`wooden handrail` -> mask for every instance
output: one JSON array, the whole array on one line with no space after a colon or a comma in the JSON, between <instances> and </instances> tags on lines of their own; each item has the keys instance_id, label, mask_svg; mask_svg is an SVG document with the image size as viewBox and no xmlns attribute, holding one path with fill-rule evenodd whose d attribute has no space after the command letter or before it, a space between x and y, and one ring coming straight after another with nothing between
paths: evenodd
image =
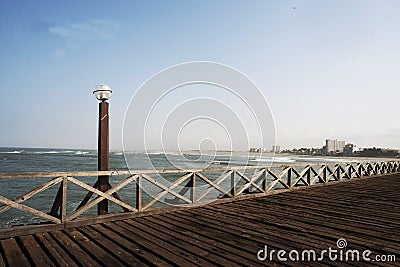
<instances>
[{"instance_id":1,"label":"wooden handrail","mask_svg":"<svg viewBox=\"0 0 400 267\"><path fill-rule=\"evenodd\" d=\"M12 200L5 197L0 192L0 203L4 203L0 208L0 221L2 213L13 208L30 214L56 224L67 223L77 219L81 215L105 199L123 208L125 212L138 213L150 210L158 202L165 196L169 194L175 197L172 202L178 203L183 206L190 206L197 205L207 202L205 197L213 191L219 192L219 199L231 199L253 194L258 196L267 194L275 190L287 190L314 185L318 183L326 183L370 176L400 172L400 161L368 162L335 162L315 164L297 164L262 166L246 166L199 169L173 170L151 170L68 172L9 173L0 175L0 179L22 178L26 179L47 178L52 178L29 192ZM56 199L49 214L21 203L48 189L60 183ZM96 177L100 175L117 176L126 176L122 181L105 192L100 191L96 185L91 186L76 178L83 177ZM89 196L73 211L68 213L66 209L67 205L67 198L68 184L72 184L89 192ZM116 192L132 183L136 188L136 197L124 202ZM143 189L142 185L143 180L162 190L144 202L142 194ZM150 174L181 174L173 181L165 182L166 180L154 178ZM212 179L204 174L210 172L222 172L219 177ZM245 174L245 170L254 170L253 175ZM91 195L98 195L94 200L89 201ZM230 185L230 189L224 188L223 183ZM196 180L202 182L196 184ZM182 188L181 184L187 184Z\"/></svg>"},{"instance_id":2,"label":"wooden handrail","mask_svg":"<svg viewBox=\"0 0 400 267\"><path fill-rule=\"evenodd\" d=\"M328 165L338 164L343 165L349 164L368 163L375 163L366 161L358 162L351 161L347 162L342 162L339 161L335 162L316 163L310 164L311 163L284 164L242 166L224 167L213 168L195 169L164 169L158 170L154 169L122 170L100 171L91 171L69 172L35 172L13 173L0 173L0 179L11 178L41 178L62 177L66 176L73 177L84 177L111 176L129 175L138 174L170 174L194 172L206 172L230 170L242 170L263 169L267 169L287 167L323 166ZM383 162L398 162L396 161L380 161Z\"/></svg>"}]
</instances>

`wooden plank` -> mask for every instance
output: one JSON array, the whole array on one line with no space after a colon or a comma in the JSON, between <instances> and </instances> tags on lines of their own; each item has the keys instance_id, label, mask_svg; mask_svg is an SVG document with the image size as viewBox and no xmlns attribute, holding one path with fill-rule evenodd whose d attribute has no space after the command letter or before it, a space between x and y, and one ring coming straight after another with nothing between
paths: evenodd
<instances>
[{"instance_id":1,"label":"wooden plank","mask_svg":"<svg viewBox=\"0 0 400 267\"><path fill-rule=\"evenodd\" d=\"M198 239L206 242L208 241L212 246L221 256L225 256L234 263L244 266L252 266L262 264L257 258L255 253L258 249L253 249L259 247L261 248L265 245L250 239L250 236L240 239L237 234L236 236L227 233L222 226L217 229L211 224L199 224L194 220L187 221L178 217L162 216L164 217L159 216L155 219L162 221L175 226L176 231L182 231L188 235L193 235ZM278 249L278 247L273 246L269 249ZM288 266L293 266L295 265L289 262Z\"/></svg>"},{"instance_id":2,"label":"wooden plank","mask_svg":"<svg viewBox=\"0 0 400 267\"><path fill-rule=\"evenodd\" d=\"M97 224L92 226L95 230L101 233L106 237L112 240L120 246L121 246L130 253L136 257L141 261L147 264L154 266L173 266L172 264L154 254L146 248L133 241L126 238L118 232L114 231L109 228L102 225Z\"/></svg>"},{"instance_id":3,"label":"wooden plank","mask_svg":"<svg viewBox=\"0 0 400 267\"><path fill-rule=\"evenodd\" d=\"M266 211L273 208L278 209L282 209L286 210L291 209L294 214L298 214L298 208L301 208L301 210L307 210L307 215L312 215L317 218L329 220L337 220L340 218L339 226L340 222L347 223L357 223L355 224L362 223L366 227L371 229L375 229L377 228L382 230L386 229L391 232L394 227L400 227L400 222L396 224L391 224L389 225L380 223L375 220L365 219L365 215L352 216L356 213L351 212L339 213L333 213L329 210L321 209L321 205L317 208L312 208L308 206L302 205L290 204L274 202L270 201L268 206L265 207ZM260 203L254 202L254 207L260 208ZM249 201L249 204L246 204L246 207L252 208L252 202Z\"/></svg>"},{"instance_id":4,"label":"wooden plank","mask_svg":"<svg viewBox=\"0 0 400 267\"><path fill-rule=\"evenodd\" d=\"M181 177L172 183L173 184L168 187L168 190L165 190L159 193L148 202L144 205L142 209L145 210L147 209L162 198L164 196L167 194L186 180L191 176L192 176L192 173L187 173L187 174ZM157 186L160 186L160 184L157 184Z\"/></svg>"},{"instance_id":5,"label":"wooden plank","mask_svg":"<svg viewBox=\"0 0 400 267\"><path fill-rule=\"evenodd\" d=\"M263 175L264 171L263 170L258 172L250 179L246 176L243 174L239 172L237 172L239 176L243 178L243 179L247 181L237 192L238 195L240 195L247 189L252 185L256 185L256 181ZM265 192L264 190L257 185L256 190L257 188L259 192Z\"/></svg>"},{"instance_id":6,"label":"wooden plank","mask_svg":"<svg viewBox=\"0 0 400 267\"><path fill-rule=\"evenodd\" d=\"M97 231L93 228L89 226L85 226L83 227L79 227L78 230L87 236L90 236L95 243L100 246L104 249L107 250L121 261L126 266L130 265L137 266L149 266L139 260L139 259L112 240L106 237L100 232Z\"/></svg>"},{"instance_id":7,"label":"wooden plank","mask_svg":"<svg viewBox=\"0 0 400 267\"><path fill-rule=\"evenodd\" d=\"M90 203L86 204L92 195L88 193L85 197L84 199L75 211L76 212L71 213L67 219L69 221L75 218L97 204L104 200L104 197L100 196L92 201ZM121 201L121 200L116 192L131 182L136 179L137 175L132 175L122 181L116 186L112 189L109 183L109 187L110 189L103 193L111 196L112 195L118 202L123 203L128 206L121 205L123 206L120 207L123 207L124 211L138 211L133 208L131 209L127 208L129 205ZM84 189L86 189L93 194L97 189L95 187L91 187L87 185L86 184L87 188ZM89 188L93 188L95 190L87 189ZM98 185L98 182L96 182L95 185ZM105 214L100 214L103 215Z\"/></svg>"},{"instance_id":8,"label":"wooden plank","mask_svg":"<svg viewBox=\"0 0 400 267\"><path fill-rule=\"evenodd\" d=\"M229 197L233 197L232 196L229 191L227 191L223 190L220 186L207 178L207 177L200 173L196 173L194 174L205 182L210 186L211 186L211 189L214 188L223 194ZM197 201L199 201L210 192L208 187L208 189L204 192L207 194L204 194L204 193L197 198Z\"/></svg>"},{"instance_id":9,"label":"wooden plank","mask_svg":"<svg viewBox=\"0 0 400 267\"><path fill-rule=\"evenodd\" d=\"M71 239L75 241L82 248L95 259L105 266L118 266L124 263L119 260L119 259L114 257L114 256L108 249L104 249L96 244L91 238L93 237L83 235L82 233L75 229L68 229L64 231L69 237Z\"/></svg>"},{"instance_id":10,"label":"wooden plank","mask_svg":"<svg viewBox=\"0 0 400 267\"><path fill-rule=\"evenodd\" d=\"M6 267L6 261L3 257L1 253L0 254L0 267ZM1 249L1 245L0 247Z\"/></svg>"},{"instance_id":11,"label":"wooden plank","mask_svg":"<svg viewBox=\"0 0 400 267\"><path fill-rule=\"evenodd\" d=\"M58 211L62 203L62 192L63 188L62 184L60 185L55 198L53 202L53 204L50 210L49 215L56 217L58 217Z\"/></svg>"},{"instance_id":12,"label":"wooden plank","mask_svg":"<svg viewBox=\"0 0 400 267\"><path fill-rule=\"evenodd\" d=\"M64 228L64 224L42 224L38 225L17 226L16 226L9 228L0 229L0 239L4 239L18 236L32 234L36 233L52 231L56 230L60 230Z\"/></svg>"},{"instance_id":13,"label":"wooden plank","mask_svg":"<svg viewBox=\"0 0 400 267\"><path fill-rule=\"evenodd\" d=\"M29 199L33 196L41 192L42 192L58 183L63 179L59 177L59 178L52 179L52 180L46 183L39 186L25 194L15 199L14 202L19 203L21 203ZM2 206L4 207L0 207L0 213L4 212L10 209L12 207L8 206Z\"/></svg>"},{"instance_id":14,"label":"wooden plank","mask_svg":"<svg viewBox=\"0 0 400 267\"><path fill-rule=\"evenodd\" d=\"M85 218L79 218L65 223L64 225L66 229L71 228L88 225L97 224L122 220L139 217L149 216L157 214L162 214L172 212L177 210L181 210L193 208L192 206L165 206L163 207L159 207L140 212L130 212L104 215ZM1 228L0 231L1 234Z\"/></svg>"},{"instance_id":15,"label":"wooden plank","mask_svg":"<svg viewBox=\"0 0 400 267\"><path fill-rule=\"evenodd\" d=\"M82 177L87 176L91 177L102 176L117 176L121 175L144 174L170 174L192 172L224 171L227 169L224 167L217 168L193 169L182 170L180 169L149 170L126 170L120 171L116 170L110 171L100 171L78 172L46 172L24 173L0 173L0 179L17 178L47 178L68 176L69 177ZM310 166L317 167L324 167L328 165L324 163L318 164L300 164L296 163L294 164L276 164L269 166L239 166L230 168L233 170L271 169L275 168L298 167ZM381 163L362 162L366 169L371 168L376 173L375 169L379 169ZM328 164L339 164L343 165L350 164L354 165L361 164L358 162L332 162ZM399 164L400 161L396 160L390 160L386 162Z\"/></svg>"},{"instance_id":16,"label":"wooden plank","mask_svg":"<svg viewBox=\"0 0 400 267\"><path fill-rule=\"evenodd\" d=\"M23 236L19 237L19 241L20 239L23 247L23 250L28 254L30 259L31 259L33 265L38 266L56 266L56 264L48 257L46 253L36 241L32 235L25 235L27 236Z\"/></svg>"},{"instance_id":17,"label":"wooden plank","mask_svg":"<svg viewBox=\"0 0 400 267\"><path fill-rule=\"evenodd\" d=\"M194 239L187 235L182 234L181 231L172 231L168 229L168 225L163 224L163 222L157 221L157 223L152 222L146 218L141 219L133 220L125 220L124 222L134 227L139 229L145 233L149 235L154 235L156 232L156 237L175 246L178 249L189 252L193 255L190 256L195 263L201 266L206 266L211 264L213 266L221 265L224 266L230 266L234 265L234 263L224 258L223 255L215 254L215 248L206 243L202 242L198 239Z\"/></svg>"},{"instance_id":18,"label":"wooden plank","mask_svg":"<svg viewBox=\"0 0 400 267\"><path fill-rule=\"evenodd\" d=\"M142 210L142 177L140 174L136 180L136 208L140 213Z\"/></svg>"},{"instance_id":19,"label":"wooden plank","mask_svg":"<svg viewBox=\"0 0 400 267\"><path fill-rule=\"evenodd\" d=\"M236 185L237 187L236 172L238 170L234 170L231 172L230 179L230 193L234 199L237 196Z\"/></svg>"},{"instance_id":20,"label":"wooden plank","mask_svg":"<svg viewBox=\"0 0 400 267\"><path fill-rule=\"evenodd\" d=\"M176 242L172 243L160 238L160 233L152 231L143 231L143 229L149 230L147 228L143 227L139 224L132 223L128 223L133 221L131 220L125 220L127 221L118 222L117 225L122 227L130 231L156 245L161 247L170 253L167 254L173 253L171 257L173 261L178 261L176 260L182 258L192 262L188 265L192 265L194 264L200 266L210 265L210 263L189 252L184 249L178 248ZM176 233L170 233L173 235Z\"/></svg>"},{"instance_id":21,"label":"wooden plank","mask_svg":"<svg viewBox=\"0 0 400 267\"><path fill-rule=\"evenodd\" d=\"M69 181L77 185L102 197L92 201L92 202L80 208L68 216L67 221L70 221L89 209L89 208L93 206L93 203L97 203L101 201L104 198L113 202L131 211L137 211L135 208L115 198L108 194L108 192L113 192L113 189L110 189L106 192L102 192L72 177L68 177L68 181Z\"/></svg>"},{"instance_id":22,"label":"wooden plank","mask_svg":"<svg viewBox=\"0 0 400 267\"><path fill-rule=\"evenodd\" d=\"M204 191L198 198L197 201L199 201L203 198L213 190L219 188L221 189L223 193L232 198L233 196L230 192L226 192L221 188L219 186L227 177L231 177L233 171L231 170L229 171L218 178L217 181L213 182L206 178L204 175L200 176L202 174L199 172L195 174L197 175L206 182L210 184L209 188ZM204 179L205 178L207 179Z\"/></svg>"},{"instance_id":23,"label":"wooden plank","mask_svg":"<svg viewBox=\"0 0 400 267\"><path fill-rule=\"evenodd\" d=\"M26 266L30 266L30 264L28 260L14 238L9 238L11 239L5 239L0 241L2 249L3 249L6 261L8 266L16 266L21 267Z\"/></svg>"},{"instance_id":24,"label":"wooden plank","mask_svg":"<svg viewBox=\"0 0 400 267\"><path fill-rule=\"evenodd\" d=\"M300 231L315 234L321 235L333 239L337 239L341 236L345 236L352 240L353 243L362 246L369 246L369 248L373 248L380 252L380 247L382 243L378 235L374 241L372 236L368 238L360 237L356 232L356 234L336 228L337 229L333 230L319 223L311 223L307 220L300 218L295 217L287 218L283 211L280 215L271 211L265 213L261 216L259 216L250 211L246 211L243 207L239 207L235 209L230 208L230 211L240 217L245 218L252 216L253 220L257 220L260 224L270 224L272 223L280 227L292 229L294 231ZM389 252L395 252L395 247L391 246L388 242L384 242ZM222 209L222 212L227 212L226 209Z\"/></svg>"},{"instance_id":25,"label":"wooden plank","mask_svg":"<svg viewBox=\"0 0 400 267\"><path fill-rule=\"evenodd\" d=\"M35 209L22 204L17 203L6 198L2 196L0 196L0 202L4 203L4 204L8 205L13 208L29 213L35 216L37 216L43 219L45 219L49 221L57 223L61 223L61 221L59 219L52 216L48 215L45 213Z\"/></svg>"},{"instance_id":26,"label":"wooden plank","mask_svg":"<svg viewBox=\"0 0 400 267\"><path fill-rule=\"evenodd\" d=\"M349 209L349 200L344 203L335 203L335 205L330 205L329 209L321 209L321 198L315 197L307 196L305 192L301 192L302 194L301 196L297 197L293 194L285 196L286 197L285 202L287 203L280 203L283 201L278 201L274 198L269 198L268 202L275 205L275 204L283 206L291 206L302 209L311 209L317 211L323 211L326 213L332 214L334 216L350 216L361 220L365 219L367 214L373 217L376 222L388 225L394 224L399 225L391 219L386 219L381 216L377 216L374 214L370 213L372 207L364 207L357 205L356 209L361 211L365 211L366 214L361 215L354 211ZM393 215L393 211L388 211L387 214L389 217ZM381 209L378 211L381 213L386 213ZM308 204L302 204L306 202Z\"/></svg>"},{"instance_id":27,"label":"wooden plank","mask_svg":"<svg viewBox=\"0 0 400 267\"><path fill-rule=\"evenodd\" d=\"M40 243L46 251L46 254L50 256L55 261L56 265L61 266L78 266L78 265L74 260L67 252L64 248L63 248L47 233L40 233L35 235L36 239L39 240Z\"/></svg>"},{"instance_id":28,"label":"wooden plank","mask_svg":"<svg viewBox=\"0 0 400 267\"><path fill-rule=\"evenodd\" d=\"M93 195L94 193L91 191L89 191L78 206L75 210L77 210L86 205L90 199ZM97 189L98 185L98 181L96 181L94 185L92 187Z\"/></svg>"},{"instance_id":29,"label":"wooden plank","mask_svg":"<svg viewBox=\"0 0 400 267\"><path fill-rule=\"evenodd\" d=\"M190 188L191 186L190 194L190 198L192 202L193 206L196 202L196 175L197 174L193 173L190 181Z\"/></svg>"},{"instance_id":30,"label":"wooden plank","mask_svg":"<svg viewBox=\"0 0 400 267\"><path fill-rule=\"evenodd\" d=\"M360 234L367 238L369 237L373 238L377 238L379 235L379 239L383 242L390 242L397 243L398 240L400 240L400 233L393 232L393 229L389 230L385 230L380 227L370 227L367 225L362 225L362 227L359 227L359 222L355 221L350 222L342 219L338 220L337 218L331 217L316 216L312 214L305 213L299 216L298 212L294 211L287 211L286 215L289 220L293 216L298 216L302 218L302 220L309 222L311 224L323 225L328 228L335 230L345 231L349 233Z\"/></svg>"},{"instance_id":31,"label":"wooden plank","mask_svg":"<svg viewBox=\"0 0 400 267\"><path fill-rule=\"evenodd\" d=\"M282 227L278 227L272 224L263 224L263 227L252 217L243 218L232 211L220 212L208 208L205 212L201 212L200 215L206 222L212 221L212 224L223 225L222 227L227 227L232 228L232 226L239 227L239 231L236 227L234 231L244 232L247 235L255 236L263 239L267 239L269 243L280 244L288 243L294 246L300 246L303 244L310 248L319 248L332 245L329 240L313 235L305 234L299 231L294 238L294 231L287 230Z\"/></svg>"},{"instance_id":32,"label":"wooden plank","mask_svg":"<svg viewBox=\"0 0 400 267\"><path fill-rule=\"evenodd\" d=\"M217 260L209 254L215 254L221 258L220 264L227 266L251 266L255 265L256 261L251 254L248 253L219 241L209 235L199 234L192 225L187 225L178 221L162 216L158 216L154 218L139 219L140 222L159 228L160 231L165 228L164 232L168 234L181 237L184 240L190 241L192 245L199 246L203 250L208 251L207 257ZM204 252L199 252L202 254L204 254Z\"/></svg>"},{"instance_id":33,"label":"wooden plank","mask_svg":"<svg viewBox=\"0 0 400 267\"><path fill-rule=\"evenodd\" d=\"M281 232L279 236L270 235L270 231L262 231L266 229L257 226L253 229L248 227L247 223L241 225L240 220L229 220L229 218L224 218L228 220L217 221L215 216L211 216L206 218L204 216L208 211L193 217L189 216L185 216L187 212L182 212L179 217L191 223L195 221L196 229L201 227L196 225L208 225L208 230L212 236L226 236L226 240L234 240L236 244L232 242L231 246L235 246L244 250L246 250L250 253L254 251L254 247L263 247L264 244L288 251L294 249L298 250L307 248L308 249L320 250L324 244L328 247L333 245L335 243L321 242L316 242L316 239L312 239L312 242L304 242L304 239L299 242L299 241L293 238L293 231L287 237ZM324 266L325 264L330 265L329 259L324 260L326 261L318 262L316 266ZM190 214L196 214L196 211L191 211ZM231 236L236 236L233 238L228 238ZM298 265L294 261L293 265Z\"/></svg>"},{"instance_id":34,"label":"wooden plank","mask_svg":"<svg viewBox=\"0 0 400 267\"><path fill-rule=\"evenodd\" d=\"M73 257L76 261L84 265L85 266L97 266L102 263L100 262L102 261L97 261L90 256L85 250L72 240L64 233L60 231L57 231L49 233L64 250L68 251L68 254Z\"/></svg>"},{"instance_id":35,"label":"wooden plank","mask_svg":"<svg viewBox=\"0 0 400 267\"><path fill-rule=\"evenodd\" d=\"M168 188L168 187L157 181L151 177L147 175L143 174L142 177L143 178L160 188L169 193L181 199L187 203L191 203L191 200L190 200L176 192ZM146 203L145 207L148 206ZM145 209L144 207L143 209Z\"/></svg>"},{"instance_id":36,"label":"wooden plank","mask_svg":"<svg viewBox=\"0 0 400 267\"><path fill-rule=\"evenodd\" d=\"M65 222L66 221L67 213L67 177L63 177L62 184L62 192L61 201L62 199L61 206L60 214L61 216L61 222Z\"/></svg>"},{"instance_id":37,"label":"wooden plank","mask_svg":"<svg viewBox=\"0 0 400 267\"><path fill-rule=\"evenodd\" d=\"M179 258L174 254L164 248L164 244L160 243L153 243L146 238L143 234L136 230L131 228L129 230L121 226L121 222L116 222L107 226L120 234L120 235L129 240L137 243L144 247L152 253L174 265L181 266L190 266L192 263L184 258Z\"/></svg>"}]
</instances>

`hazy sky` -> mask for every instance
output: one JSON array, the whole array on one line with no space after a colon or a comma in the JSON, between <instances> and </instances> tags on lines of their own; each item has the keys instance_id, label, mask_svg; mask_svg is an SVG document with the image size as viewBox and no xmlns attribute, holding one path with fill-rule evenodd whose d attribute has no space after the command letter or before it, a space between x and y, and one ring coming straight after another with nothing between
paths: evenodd
<instances>
[{"instance_id":1,"label":"hazy sky","mask_svg":"<svg viewBox=\"0 0 400 267\"><path fill-rule=\"evenodd\" d=\"M169 66L190 61L214 61L229 65L243 72L256 83L269 102L276 125L276 143L283 147L322 146L326 138L342 139L362 146L375 146L399 148L400 124L398 118L400 87L400 1L174 1L13 1L1 0L0 5L0 86L2 94L0 109L0 146L80 148L97 148L97 102L91 93L97 83L107 83L114 91L110 104L111 108L111 149L122 148L122 128L124 115L130 100L142 83L152 75ZM199 124L200 128L188 127L187 131L197 132L207 126ZM210 136L218 136L219 128Z\"/></svg>"}]
</instances>

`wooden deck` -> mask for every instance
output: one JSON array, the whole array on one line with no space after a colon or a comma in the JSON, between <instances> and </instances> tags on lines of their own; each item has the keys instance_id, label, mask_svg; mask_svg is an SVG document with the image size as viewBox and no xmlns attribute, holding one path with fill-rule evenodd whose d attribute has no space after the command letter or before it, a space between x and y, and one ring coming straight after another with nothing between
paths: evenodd
<instances>
[{"instance_id":1,"label":"wooden deck","mask_svg":"<svg viewBox=\"0 0 400 267\"><path fill-rule=\"evenodd\" d=\"M334 183L262 197L216 204L131 219L24 236L0 240L0 266L26 266L30 265L43 266L122 266L126 265L141 266L155 265L160 266L256 266L260 265L293 266L366 266L372 265L393 266L400 266L400 173L375 177L355 179L350 181ZM330 261L327 256L323 262L311 262L278 261L275 254L274 261L258 261L257 252L267 244L269 250L294 250L313 249L317 252L330 247L337 250L336 241L343 237L348 242L345 249L372 250L371 258L378 254L396 256L396 262L358 262Z\"/></svg>"}]
</instances>

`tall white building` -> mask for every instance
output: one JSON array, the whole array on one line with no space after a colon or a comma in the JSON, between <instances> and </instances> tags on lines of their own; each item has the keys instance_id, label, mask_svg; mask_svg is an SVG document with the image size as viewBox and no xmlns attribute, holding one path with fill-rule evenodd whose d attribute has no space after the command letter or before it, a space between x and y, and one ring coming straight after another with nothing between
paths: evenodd
<instances>
[{"instance_id":1,"label":"tall white building","mask_svg":"<svg viewBox=\"0 0 400 267\"><path fill-rule=\"evenodd\" d=\"M333 139L328 139L326 140L325 151L327 154L339 152L340 153L342 153L344 149L345 145L345 141L338 141L337 139L331 140Z\"/></svg>"},{"instance_id":2,"label":"tall white building","mask_svg":"<svg viewBox=\"0 0 400 267\"><path fill-rule=\"evenodd\" d=\"M345 145L345 141L337 141L337 144L336 151L343 152L344 150Z\"/></svg>"},{"instance_id":3,"label":"tall white building","mask_svg":"<svg viewBox=\"0 0 400 267\"><path fill-rule=\"evenodd\" d=\"M333 140L327 139L326 141L326 145L325 147L326 151L324 152L328 153L332 153L336 151L336 144L337 140Z\"/></svg>"},{"instance_id":4,"label":"tall white building","mask_svg":"<svg viewBox=\"0 0 400 267\"><path fill-rule=\"evenodd\" d=\"M280 151L280 145L273 145L272 148L271 152L274 152L279 153Z\"/></svg>"}]
</instances>

